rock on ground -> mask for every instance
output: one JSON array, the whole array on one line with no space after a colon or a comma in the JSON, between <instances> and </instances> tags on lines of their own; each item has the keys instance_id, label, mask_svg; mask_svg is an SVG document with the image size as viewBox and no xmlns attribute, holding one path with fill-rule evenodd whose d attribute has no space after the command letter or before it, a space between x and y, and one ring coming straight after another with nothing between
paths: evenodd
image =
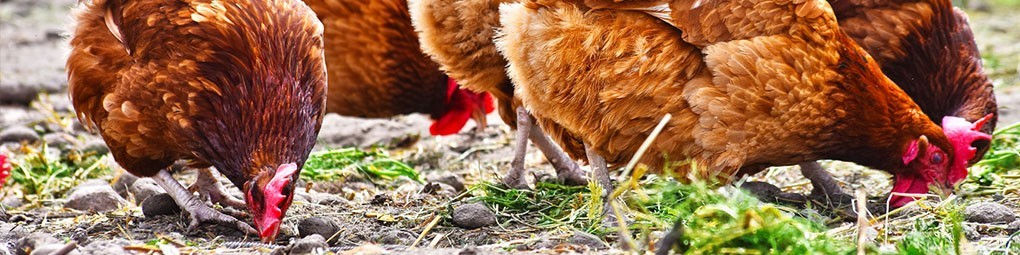
<instances>
[{"instance_id":1,"label":"rock on ground","mask_svg":"<svg viewBox=\"0 0 1020 255\"><path fill-rule=\"evenodd\" d=\"M580 231L575 231L573 236L569 237L568 243L586 246L592 249L597 250L605 250L610 247L598 237L589 233L584 232Z\"/></svg>"},{"instance_id":2,"label":"rock on ground","mask_svg":"<svg viewBox=\"0 0 1020 255\"><path fill-rule=\"evenodd\" d=\"M1008 207L999 203L991 202L982 202L980 203L972 204L965 209L966 220L971 222L984 223L1000 223L1007 224L1013 222L1016 218L1016 214Z\"/></svg>"},{"instance_id":3,"label":"rock on ground","mask_svg":"<svg viewBox=\"0 0 1020 255\"><path fill-rule=\"evenodd\" d=\"M325 240L325 238L320 235L314 234L295 241L286 247L277 249L272 252L272 254L324 254L328 249L328 245Z\"/></svg>"},{"instance_id":4,"label":"rock on ground","mask_svg":"<svg viewBox=\"0 0 1020 255\"><path fill-rule=\"evenodd\" d=\"M175 215L181 212L180 208L169 194L165 193L161 193L150 196L141 202L142 211L144 216L148 218L154 217L160 215Z\"/></svg>"},{"instance_id":5,"label":"rock on ground","mask_svg":"<svg viewBox=\"0 0 1020 255\"><path fill-rule=\"evenodd\" d=\"M136 204L140 204L148 198L152 196L157 194L166 193L153 179L149 178L146 178L135 181L130 187L130 193L134 196Z\"/></svg>"},{"instance_id":6,"label":"rock on ground","mask_svg":"<svg viewBox=\"0 0 1020 255\"><path fill-rule=\"evenodd\" d=\"M127 198L129 194L130 188L139 178L131 174L126 172L122 169L117 169L118 173L114 176L117 176L111 185L116 192L123 198Z\"/></svg>"},{"instance_id":7,"label":"rock on ground","mask_svg":"<svg viewBox=\"0 0 1020 255\"><path fill-rule=\"evenodd\" d=\"M127 204L127 201L123 199L108 185L91 185L89 186L80 186L73 191L68 197L68 201L64 204L64 208L68 208L81 211L96 212L106 212L116 210L121 206Z\"/></svg>"},{"instance_id":8,"label":"rock on ground","mask_svg":"<svg viewBox=\"0 0 1020 255\"><path fill-rule=\"evenodd\" d=\"M53 244L61 244L61 242L50 234L41 232L35 232L18 240L14 246L15 254L20 255L27 255L37 248L42 247L46 245Z\"/></svg>"},{"instance_id":9,"label":"rock on ground","mask_svg":"<svg viewBox=\"0 0 1020 255\"><path fill-rule=\"evenodd\" d=\"M453 224L459 227L467 229L473 229L493 225L496 223L496 219L495 214L481 203L474 203L462 205L454 209L452 216Z\"/></svg>"},{"instance_id":10,"label":"rock on ground","mask_svg":"<svg viewBox=\"0 0 1020 255\"><path fill-rule=\"evenodd\" d=\"M300 237L307 237L315 235L319 235L327 238L331 237L339 231L338 223L329 218L313 216L299 222L298 227L298 233Z\"/></svg>"},{"instance_id":11,"label":"rock on ground","mask_svg":"<svg viewBox=\"0 0 1020 255\"><path fill-rule=\"evenodd\" d=\"M7 128L0 131L0 143L6 143L11 142L15 143L24 142L33 142L37 141L41 138L35 131L30 128L23 126L12 126Z\"/></svg>"}]
</instances>

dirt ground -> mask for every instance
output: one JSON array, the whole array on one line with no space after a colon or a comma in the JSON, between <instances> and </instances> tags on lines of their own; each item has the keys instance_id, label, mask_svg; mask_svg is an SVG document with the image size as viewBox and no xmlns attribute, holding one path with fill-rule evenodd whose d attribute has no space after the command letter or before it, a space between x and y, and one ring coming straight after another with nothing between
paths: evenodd
<instances>
[{"instance_id":1,"label":"dirt ground","mask_svg":"<svg viewBox=\"0 0 1020 255\"><path fill-rule=\"evenodd\" d=\"M349 146L368 147L381 144L390 147L390 155L416 167L428 182L420 183L402 179L379 185L357 180L309 183L299 190L282 228L277 244L288 245L298 235L300 222L312 217L320 217L332 222L339 233L331 239L332 250L352 254L461 254L586 252L599 245L577 241L573 229L544 229L518 220L498 219L497 225L474 229L462 229L444 218L431 228L429 222L472 200L458 188L486 181L498 180L510 162L512 134L496 115L489 116L489 125L484 132L459 134L447 137L433 137L426 135L430 120L425 116L415 115L386 119L357 119L330 114L326 117L316 150ZM47 233L62 242L76 241L81 247L76 252L84 254L157 253L199 253L230 254L269 253L280 246L256 244L257 239L227 227L205 226L194 232L186 231L188 220L183 214L146 217L129 195L126 205L107 213L87 213L61 208L69 199L61 198L42 202L43 206L25 206L32 201L23 201L7 186L3 203L11 217L0 225L0 252L12 254L19 241L33 232ZM0 0L0 131L26 125L41 134L42 140L49 143L56 133L76 136L75 146L94 146L102 141L78 128L52 128L47 124L54 115L73 120L66 94L66 75L64 65L68 50L67 40L71 9L77 0ZM1020 10L992 8L989 12L971 12L971 23L995 83L1000 107L1000 127L1020 121L1020 25ZM846 189L864 189L869 195L878 196L889 190L889 175L841 163L826 163ZM750 178L770 182L787 191L805 192L809 186L796 170L775 168ZM539 152L532 148L527 155L527 166L534 171L533 179L549 178L553 170ZM17 142L0 145L0 153L17 152ZM427 183L442 183L438 191L425 192ZM194 173L184 173L179 178L187 184L194 179ZM1020 204L1005 202L1014 213L1020 212ZM105 176L98 179L113 184L119 176ZM616 248L615 240L593 240ZM1000 235L979 237L997 241L1006 237ZM409 248L427 228L427 232L414 248ZM619 253L623 251L611 249L601 253ZM237 196L236 187L227 186ZM50 107L38 107L41 101ZM54 109L53 113L39 110ZM36 98L39 93L50 94Z\"/></svg>"}]
</instances>

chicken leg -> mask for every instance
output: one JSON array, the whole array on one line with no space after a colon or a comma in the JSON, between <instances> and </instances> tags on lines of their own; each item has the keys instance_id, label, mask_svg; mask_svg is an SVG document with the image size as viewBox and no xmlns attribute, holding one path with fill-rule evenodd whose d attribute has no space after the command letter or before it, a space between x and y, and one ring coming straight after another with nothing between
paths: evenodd
<instances>
[{"instance_id":1,"label":"chicken leg","mask_svg":"<svg viewBox=\"0 0 1020 255\"><path fill-rule=\"evenodd\" d=\"M514 157L511 163L511 168L507 175L503 178L503 183L508 186L514 188L528 188L525 176L528 172L524 164L527 149L527 141L530 140L539 148L553 166L557 173L557 179L569 185L584 185L588 182L585 172L557 145L546 135L539 126L534 123L535 119L522 107L518 107L516 110L517 125L516 138L514 145Z\"/></svg>"},{"instance_id":2,"label":"chicken leg","mask_svg":"<svg viewBox=\"0 0 1020 255\"><path fill-rule=\"evenodd\" d=\"M158 185L160 185L170 195L180 208L189 213L191 220L188 229L189 232L196 230L201 223L209 222L213 222L229 226L233 225L246 234L259 234L254 228L238 219L224 214L213 209L197 198L172 177L170 173L166 170L161 170L157 175L152 177Z\"/></svg>"},{"instance_id":3,"label":"chicken leg","mask_svg":"<svg viewBox=\"0 0 1020 255\"><path fill-rule=\"evenodd\" d=\"M199 198L206 200L213 204L219 203L224 206L228 206L240 210L246 210L246 203L228 194L209 168L198 168L198 176L196 180L187 190L192 193L197 192L199 193Z\"/></svg>"},{"instance_id":4,"label":"chicken leg","mask_svg":"<svg viewBox=\"0 0 1020 255\"><path fill-rule=\"evenodd\" d=\"M618 226L615 209L610 202L610 195L613 191L613 187L608 172L608 167L604 158L596 153L591 147L585 144L585 151L595 179L602 188L603 192L600 195L603 202L603 214L602 223L604 228L610 228Z\"/></svg>"},{"instance_id":5,"label":"chicken leg","mask_svg":"<svg viewBox=\"0 0 1020 255\"><path fill-rule=\"evenodd\" d=\"M848 195L843 192L837 182L826 170L822 168L818 162L813 161L799 164L802 174L811 181L813 188L811 196L820 196L829 199Z\"/></svg>"}]
</instances>

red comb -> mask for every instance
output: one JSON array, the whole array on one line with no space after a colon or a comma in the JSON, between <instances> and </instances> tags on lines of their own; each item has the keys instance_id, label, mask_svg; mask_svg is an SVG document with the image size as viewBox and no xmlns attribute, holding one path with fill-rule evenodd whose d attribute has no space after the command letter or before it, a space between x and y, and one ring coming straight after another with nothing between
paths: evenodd
<instances>
[{"instance_id":1,"label":"red comb","mask_svg":"<svg viewBox=\"0 0 1020 255\"><path fill-rule=\"evenodd\" d=\"M984 117L972 123L962 118L951 116L944 117L942 121L942 126L943 130L953 147L955 158L955 165L949 176L949 180L954 183L966 177L967 173L967 164L972 158L976 156L977 148L972 146L973 142L982 140L991 141L991 135L979 131L991 118L993 114L989 114Z\"/></svg>"}]
</instances>

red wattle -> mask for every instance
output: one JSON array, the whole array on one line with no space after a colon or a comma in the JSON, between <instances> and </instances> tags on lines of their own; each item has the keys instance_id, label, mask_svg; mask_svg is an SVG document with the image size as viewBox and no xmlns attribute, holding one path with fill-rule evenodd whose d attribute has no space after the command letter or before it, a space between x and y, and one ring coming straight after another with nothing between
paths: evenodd
<instances>
[{"instance_id":1,"label":"red wattle","mask_svg":"<svg viewBox=\"0 0 1020 255\"><path fill-rule=\"evenodd\" d=\"M437 136L455 134L461 130L470 118L472 114L468 111L460 110L453 110L447 112L441 117L433 122L429 130L431 135Z\"/></svg>"},{"instance_id":2,"label":"red wattle","mask_svg":"<svg viewBox=\"0 0 1020 255\"><path fill-rule=\"evenodd\" d=\"M907 176L901 174L894 177L894 186L891 192L909 194L927 194L929 190L928 185L924 180L919 177ZM902 207L908 203L914 201L914 197L899 196L891 194L892 198L889 204L894 208Z\"/></svg>"}]
</instances>

